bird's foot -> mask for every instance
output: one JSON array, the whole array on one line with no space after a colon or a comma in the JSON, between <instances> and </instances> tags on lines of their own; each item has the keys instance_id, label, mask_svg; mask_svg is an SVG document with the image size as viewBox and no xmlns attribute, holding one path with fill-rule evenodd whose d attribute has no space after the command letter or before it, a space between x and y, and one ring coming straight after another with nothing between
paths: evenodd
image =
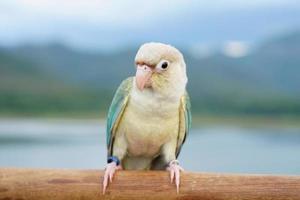
<instances>
[{"instance_id":1,"label":"bird's foot","mask_svg":"<svg viewBox=\"0 0 300 200\"><path fill-rule=\"evenodd\" d=\"M121 166L116 164L116 162L110 162L112 163L108 163L105 169L104 179L103 182L103 194L105 194L106 189L108 185L108 180L111 183L113 179L114 174L116 170L121 170L122 168Z\"/></svg>"},{"instance_id":2,"label":"bird's foot","mask_svg":"<svg viewBox=\"0 0 300 200\"><path fill-rule=\"evenodd\" d=\"M180 171L184 171L184 169L179 165L179 161L177 160L172 160L169 164L167 168L167 169L170 173L170 180L172 184L174 179L175 179L175 183L177 191L177 193L179 193L180 177Z\"/></svg>"}]
</instances>

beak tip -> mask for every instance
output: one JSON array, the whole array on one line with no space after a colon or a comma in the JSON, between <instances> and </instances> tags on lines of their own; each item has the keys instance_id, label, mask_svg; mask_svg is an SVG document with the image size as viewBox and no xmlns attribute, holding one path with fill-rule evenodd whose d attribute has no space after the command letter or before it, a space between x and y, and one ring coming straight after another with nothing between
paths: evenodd
<instances>
[{"instance_id":1,"label":"beak tip","mask_svg":"<svg viewBox=\"0 0 300 200\"><path fill-rule=\"evenodd\" d=\"M150 79L153 72L149 67L145 66L144 67L142 66L143 67L138 67L136 72L135 81L136 79L136 84L137 88L141 91L143 91L147 82Z\"/></svg>"},{"instance_id":2,"label":"beak tip","mask_svg":"<svg viewBox=\"0 0 300 200\"><path fill-rule=\"evenodd\" d=\"M144 87L140 85L140 84L136 82L136 85L139 91L143 91Z\"/></svg>"}]
</instances>

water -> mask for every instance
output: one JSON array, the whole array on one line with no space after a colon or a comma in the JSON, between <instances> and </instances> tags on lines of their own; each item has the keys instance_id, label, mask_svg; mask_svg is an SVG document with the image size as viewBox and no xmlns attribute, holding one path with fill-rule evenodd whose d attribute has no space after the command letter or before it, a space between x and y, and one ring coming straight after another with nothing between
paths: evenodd
<instances>
[{"instance_id":1,"label":"water","mask_svg":"<svg viewBox=\"0 0 300 200\"><path fill-rule=\"evenodd\" d=\"M300 129L296 128L248 128L212 126L192 130L183 148L179 159L183 167L187 170L193 171L212 172L249 173L300 174ZM27 167L50 168L89 168L100 169L105 166L106 157L104 124L96 121L75 121L61 120L57 121L21 120L2 120L0 122L0 167Z\"/></svg>"}]
</instances>

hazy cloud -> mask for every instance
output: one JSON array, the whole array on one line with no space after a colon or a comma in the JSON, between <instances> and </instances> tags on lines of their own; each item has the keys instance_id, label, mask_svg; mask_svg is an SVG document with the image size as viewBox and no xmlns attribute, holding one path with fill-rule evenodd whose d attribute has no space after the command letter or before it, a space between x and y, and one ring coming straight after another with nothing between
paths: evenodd
<instances>
[{"instance_id":1,"label":"hazy cloud","mask_svg":"<svg viewBox=\"0 0 300 200\"><path fill-rule=\"evenodd\" d=\"M254 0L250 1L228 0L221 0L217 2L207 0L199 1L193 0L189 1L175 0L171 1L161 0L148 1L130 0L119 1L114 0L15 0L8 1L0 1L0 44L17 44L23 42L33 42L62 41L71 45L85 48L106 47L120 46L146 40L160 40L173 43L186 43L201 42L198 38L202 37L207 40L209 35L220 34L215 40L227 40L236 38L222 38L222 34L226 34L232 30L231 18L238 17L244 13L250 12L248 18L251 18L257 10L265 9L266 13L270 12L268 8L280 10L282 8L288 8L295 12L300 10L298 2L291 0ZM285 26L294 25L298 25L299 20L294 17L290 17L282 16L284 23L279 23L279 29ZM213 33L215 28L219 28L224 32ZM230 21L226 21L229 17ZM275 15L282 15L278 13Z\"/></svg>"}]
</instances>

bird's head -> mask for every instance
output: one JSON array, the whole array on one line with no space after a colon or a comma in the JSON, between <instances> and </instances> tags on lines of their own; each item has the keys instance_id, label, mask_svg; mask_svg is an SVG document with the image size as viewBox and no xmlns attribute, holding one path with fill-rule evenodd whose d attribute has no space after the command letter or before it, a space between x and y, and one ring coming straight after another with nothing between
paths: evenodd
<instances>
[{"instance_id":1,"label":"bird's head","mask_svg":"<svg viewBox=\"0 0 300 200\"><path fill-rule=\"evenodd\" d=\"M186 67L183 56L175 47L168 45L160 43L155 43L146 43L141 46L138 51L135 58L136 70L136 74L135 78L137 87L141 92L145 89L151 89L156 91L165 92L169 90L176 90L181 89L184 91L187 81L186 71Z\"/></svg>"}]
</instances>

